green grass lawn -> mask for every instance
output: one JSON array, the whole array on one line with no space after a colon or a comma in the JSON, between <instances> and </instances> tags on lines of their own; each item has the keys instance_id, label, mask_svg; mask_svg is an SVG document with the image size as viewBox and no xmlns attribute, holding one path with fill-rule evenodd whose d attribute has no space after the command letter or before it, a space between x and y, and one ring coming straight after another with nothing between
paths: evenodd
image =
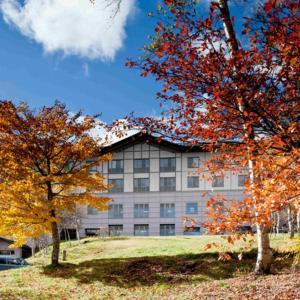
<instances>
[{"instance_id":1,"label":"green grass lawn","mask_svg":"<svg viewBox=\"0 0 300 300\"><path fill-rule=\"evenodd\" d=\"M138 299L189 299L189 288L216 280L220 281L235 277L252 271L255 261L255 251L247 253L242 261L237 260L237 252L241 251L247 245L242 242L237 243L233 248L229 248L220 236L182 237L113 238L102 239L85 239L79 246L77 242L63 243L61 248L67 250L67 260L58 268L49 267L50 255L39 254L34 258L28 260L32 267L0 272L0 299ZM282 235L271 238L272 246L277 252L274 271L281 271L292 263L292 256L283 252L291 250L295 247L296 241ZM204 252L205 245L212 242L217 242L223 245L222 251L233 251L232 260L228 262L219 261L215 248Z\"/></svg>"}]
</instances>

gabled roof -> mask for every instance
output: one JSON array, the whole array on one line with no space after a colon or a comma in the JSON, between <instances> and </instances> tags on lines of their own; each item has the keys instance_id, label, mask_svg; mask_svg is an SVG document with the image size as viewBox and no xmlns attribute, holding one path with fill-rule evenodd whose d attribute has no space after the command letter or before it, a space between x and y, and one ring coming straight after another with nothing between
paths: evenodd
<instances>
[{"instance_id":1,"label":"gabled roof","mask_svg":"<svg viewBox=\"0 0 300 300\"><path fill-rule=\"evenodd\" d=\"M12 244L14 241L8 239L3 237L0 237L0 241L2 241L6 242L10 244Z\"/></svg>"},{"instance_id":2,"label":"gabled roof","mask_svg":"<svg viewBox=\"0 0 300 300\"><path fill-rule=\"evenodd\" d=\"M8 244L13 244L14 242L14 241L7 238L1 237L0 236L0 241L6 242ZM27 245L24 245L18 248L25 248L29 249L31 248Z\"/></svg>"},{"instance_id":3,"label":"gabled roof","mask_svg":"<svg viewBox=\"0 0 300 300\"><path fill-rule=\"evenodd\" d=\"M154 146L173 152L184 152L182 153L191 152L207 152L202 145L186 145L172 142L165 139L160 139L162 138L146 133L138 132L138 133L123 139L117 142L103 148L101 152L104 154L106 153L119 151L130 147L137 144L144 143Z\"/></svg>"}]
</instances>

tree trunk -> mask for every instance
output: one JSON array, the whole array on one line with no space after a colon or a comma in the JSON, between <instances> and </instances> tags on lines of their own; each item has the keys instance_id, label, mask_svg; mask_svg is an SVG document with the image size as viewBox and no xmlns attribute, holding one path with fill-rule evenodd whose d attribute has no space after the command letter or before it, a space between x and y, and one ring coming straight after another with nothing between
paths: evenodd
<instances>
[{"instance_id":1,"label":"tree trunk","mask_svg":"<svg viewBox=\"0 0 300 300\"><path fill-rule=\"evenodd\" d=\"M276 213L272 213L271 215L272 223L272 228L271 232L272 234L276 234L277 230L277 217Z\"/></svg>"},{"instance_id":2,"label":"tree trunk","mask_svg":"<svg viewBox=\"0 0 300 300\"><path fill-rule=\"evenodd\" d=\"M298 209L297 214L297 231L299 235L300 233L300 209Z\"/></svg>"},{"instance_id":3,"label":"tree trunk","mask_svg":"<svg viewBox=\"0 0 300 300\"><path fill-rule=\"evenodd\" d=\"M257 260L255 268L255 273L258 274L266 274L270 273L270 271L272 260L272 252L270 247L270 243L268 234L268 230L263 225L257 224L257 235L258 251Z\"/></svg>"},{"instance_id":4,"label":"tree trunk","mask_svg":"<svg viewBox=\"0 0 300 300\"><path fill-rule=\"evenodd\" d=\"M79 246L80 244L80 240L79 227L77 223L76 225L76 233L78 244Z\"/></svg>"},{"instance_id":5,"label":"tree trunk","mask_svg":"<svg viewBox=\"0 0 300 300\"><path fill-rule=\"evenodd\" d=\"M269 238L267 229L262 227L264 226L257 223L257 230L258 252L257 262L255 270L256 273L259 274L269 273L271 264L271 254ZM231 54L233 57L239 49L239 45L233 25L228 5L228 0L219 0L218 5L221 15L221 17L225 32L225 34L231 46ZM243 126L244 128L244 135L246 139L255 140L255 134L254 130L252 126L247 125L247 120L249 114L247 112L242 98L238 103L238 104L242 119L244 120ZM249 177L252 190L254 190L255 181L254 170L255 162L252 157L253 151L249 149L249 158L248 162L249 168ZM253 196L254 209L257 201L253 192L252 198Z\"/></svg>"},{"instance_id":6,"label":"tree trunk","mask_svg":"<svg viewBox=\"0 0 300 300\"><path fill-rule=\"evenodd\" d=\"M67 228L63 227L64 236L64 240L67 241L67 236L66 229Z\"/></svg>"},{"instance_id":7,"label":"tree trunk","mask_svg":"<svg viewBox=\"0 0 300 300\"><path fill-rule=\"evenodd\" d=\"M53 248L52 252L51 263L53 266L57 266L59 263L59 258L60 244L60 240L58 227L57 222L53 222L51 223L52 231L52 236Z\"/></svg>"},{"instance_id":8,"label":"tree trunk","mask_svg":"<svg viewBox=\"0 0 300 300\"><path fill-rule=\"evenodd\" d=\"M71 247L71 240L70 236L69 229L66 230L67 232L68 237L69 247Z\"/></svg>"},{"instance_id":9,"label":"tree trunk","mask_svg":"<svg viewBox=\"0 0 300 300\"><path fill-rule=\"evenodd\" d=\"M228 5L228 0L219 0L219 8L221 13L221 17L223 24L226 36L229 40L231 47L232 52L234 52L238 51L239 47L238 40L237 40L235 31L233 26L231 16L230 18L230 13Z\"/></svg>"},{"instance_id":10,"label":"tree trunk","mask_svg":"<svg viewBox=\"0 0 300 300\"><path fill-rule=\"evenodd\" d=\"M276 233L279 234L280 232L280 212L276 212L277 219L276 220Z\"/></svg>"},{"instance_id":11,"label":"tree trunk","mask_svg":"<svg viewBox=\"0 0 300 300\"><path fill-rule=\"evenodd\" d=\"M295 224L294 219L294 214L290 206L287 208L288 218L288 234L289 238L293 238L294 237L295 229L294 222Z\"/></svg>"},{"instance_id":12,"label":"tree trunk","mask_svg":"<svg viewBox=\"0 0 300 300\"><path fill-rule=\"evenodd\" d=\"M32 249L31 247L32 256L35 257L36 251L36 246L37 242L36 244L36 238L33 238L32 241Z\"/></svg>"}]
</instances>

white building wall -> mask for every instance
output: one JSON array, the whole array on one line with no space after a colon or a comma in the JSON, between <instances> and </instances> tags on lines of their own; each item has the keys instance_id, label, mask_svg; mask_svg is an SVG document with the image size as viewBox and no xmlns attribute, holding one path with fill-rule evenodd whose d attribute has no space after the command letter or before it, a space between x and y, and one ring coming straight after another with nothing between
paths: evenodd
<instances>
[{"instance_id":1,"label":"white building wall","mask_svg":"<svg viewBox=\"0 0 300 300\"><path fill-rule=\"evenodd\" d=\"M3 240L0 240L0 257L1 255L1 251L8 251L6 250L12 251L10 250L14 251L14 254L10 256L12 257L19 258L23 257L22 256L22 249L20 248L12 248L8 247L11 245L9 243ZM7 256L6 254L5 256Z\"/></svg>"},{"instance_id":2,"label":"white building wall","mask_svg":"<svg viewBox=\"0 0 300 300\"><path fill-rule=\"evenodd\" d=\"M114 204L123 204L123 218L119 219L108 219L108 211L102 211L95 215L87 215L87 208L83 221L83 226L82 235L84 235L84 229L93 228L105 227L109 225L123 225L123 235L134 235L134 224L149 224L149 235L159 235L160 231L160 224L175 224L175 228L176 234L182 234L184 226L183 223L183 217L190 217L200 221L205 221L206 202L211 195L222 194L228 198L240 200L244 197L243 192L243 187L238 187L238 174L245 174L246 170L234 175L232 171L226 171L224 179L224 187L212 188L212 182L209 173L193 168L188 168L188 157L195 157L199 158L200 168L204 166L205 161L209 158L210 154L197 152L185 153L177 153L149 145L145 144L138 144L113 154L113 159L124 159L124 170L123 174L108 174L108 164L104 163L101 169L106 177L111 179L116 178L124 178L124 193L105 193L105 196L111 197ZM149 173L134 173L133 166L133 159L150 158L150 169ZM160 192L160 177L176 177L176 191L170 192ZM133 183L134 178L150 178L150 192L135 193ZM160 203L175 203L175 218L160 218ZM160 158L169 158L176 158L176 172L160 172ZM135 204L145 203L149 204L149 218L134 218L134 203ZM186 203L193 202L198 203L198 215L186 215ZM199 176L199 188L188 188L187 183L188 176Z\"/></svg>"}]
</instances>

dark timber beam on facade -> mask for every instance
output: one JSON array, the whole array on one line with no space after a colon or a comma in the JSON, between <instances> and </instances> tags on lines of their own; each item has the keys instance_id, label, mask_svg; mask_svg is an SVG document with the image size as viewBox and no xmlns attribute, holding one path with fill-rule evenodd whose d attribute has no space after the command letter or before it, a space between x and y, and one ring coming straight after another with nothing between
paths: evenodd
<instances>
[{"instance_id":1,"label":"dark timber beam on facade","mask_svg":"<svg viewBox=\"0 0 300 300\"><path fill-rule=\"evenodd\" d=\"M141 132L139 132L131 136L125 138L121 140L103 148L100 154L104 154L118 151L123 150L137 144L145 143L149 145L155 146L168 151L175 152L183 153L196 152L208 152L205 145L208 145L208 142L204 142L200 144L182 144L169 141L170 140L162 139L161 137ZM220 141L220 144L225 143L235 145L241 143L237 141Z\"/></svg>"}]
</instances>

